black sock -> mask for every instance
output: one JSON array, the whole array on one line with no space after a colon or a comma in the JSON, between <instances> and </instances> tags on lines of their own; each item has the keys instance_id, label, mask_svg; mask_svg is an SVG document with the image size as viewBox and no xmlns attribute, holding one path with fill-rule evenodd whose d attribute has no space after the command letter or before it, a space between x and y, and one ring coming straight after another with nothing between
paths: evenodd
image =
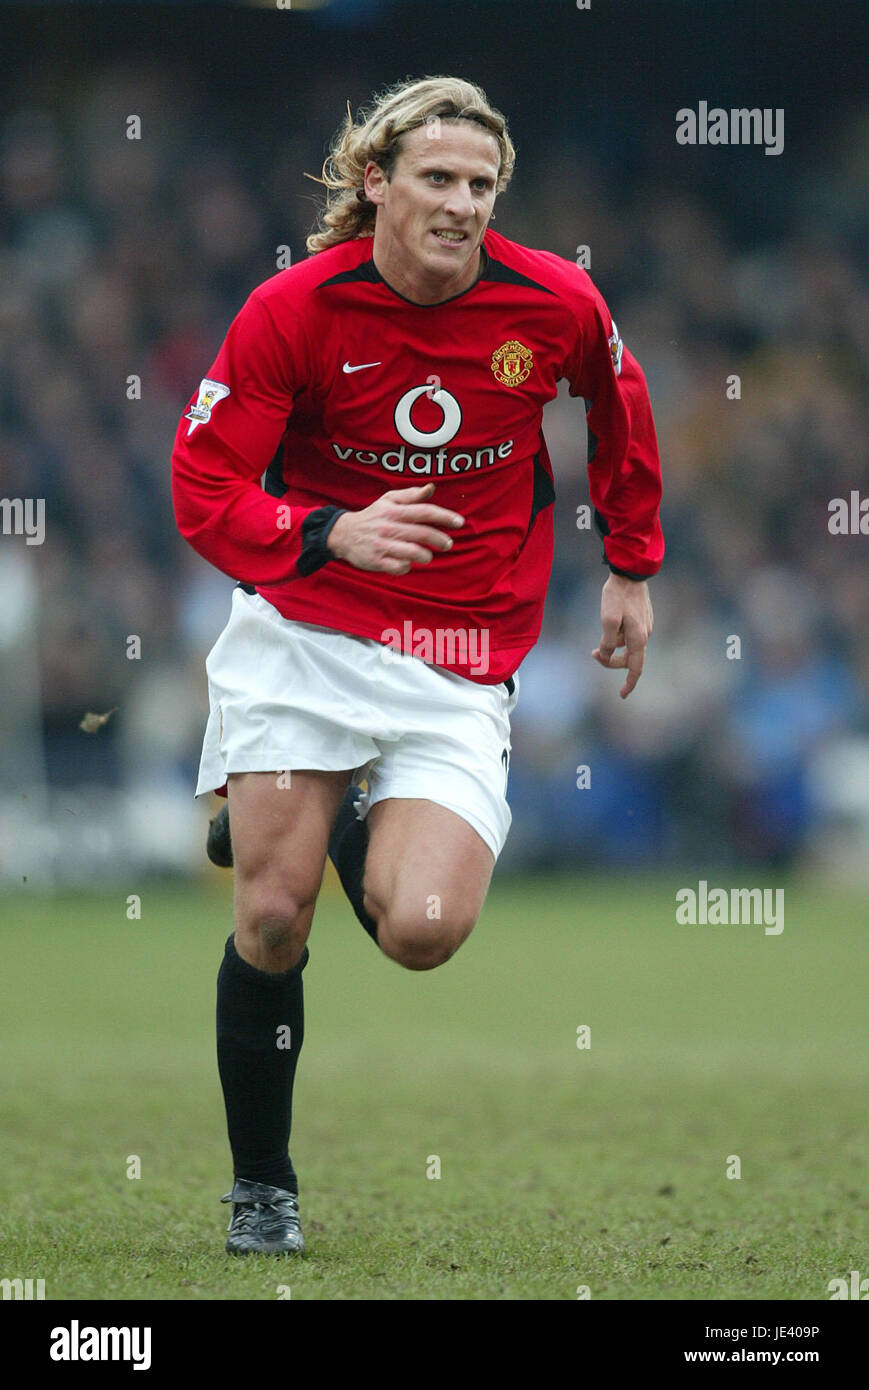
<instances>
[{"instance_id":1,"label":"black sock","mask_svg":"<svg viewBox=\"0 0 869 1390\"><path fill-rule=\"evenodd\" d=\"M239 956L230 935L218 976L217 1003L217 1052L235 1177L270 1184L297 1194L299 1184L288 1153L292 1114L292 1092L297 1060L303 1042L304 1024L302 972L309 956L306 947L298 965L288 972L274 974L256 969Z\"/></svg>"},{"instance_id":2,"label":"black sock","mask_svg":"<svg viewBox=\"0 0 869 1390\"><path fill-rule=\"evenodd\" d=\"M337 833L330 842L329 852L343 887L358 919L373 940L377 943L377 925L365 910L364 905L363 880L365 863L369 840L369 832L366 822L358 819L355 815L349 818L345 828ZM355 794L359 795L359 788L354 788Z\"/></svg>"}]
</instances>

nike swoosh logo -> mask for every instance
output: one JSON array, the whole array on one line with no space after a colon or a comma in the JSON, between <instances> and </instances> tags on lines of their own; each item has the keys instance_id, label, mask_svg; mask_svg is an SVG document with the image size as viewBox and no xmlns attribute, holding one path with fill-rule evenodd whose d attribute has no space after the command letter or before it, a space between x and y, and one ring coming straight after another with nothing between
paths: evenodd
<instances>
[{"instance_id":1,"label":"nike swoosh logo","mask_svg":"<svg viewBox=\"0 0 869 1390\"><path fill-rule=\"evenodd\" d=\"M348 360L343 365L343 373L348 374L379 365L383 364L380 362L373 362L356 365L351 366Z\"/></svg>"}]
</instances>

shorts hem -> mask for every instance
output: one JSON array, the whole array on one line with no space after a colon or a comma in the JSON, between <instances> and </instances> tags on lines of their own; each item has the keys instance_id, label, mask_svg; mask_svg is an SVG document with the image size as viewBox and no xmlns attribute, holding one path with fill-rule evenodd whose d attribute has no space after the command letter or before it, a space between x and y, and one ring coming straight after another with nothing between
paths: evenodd
<instances>
[{"instance_id":1,"label":"shorts hem","mask_svg":"<svg viewBox=\"0 0 869 1390\"><path fill-rule=\"evenodd\" d=\"M362 819L366 818L372 806L388 799L415 799L429 801L450 811L471 826L483 841L497 862L505 844L509 827L502 837L497 836L486 823L468 809L428 791L425 792L387 788L377 790L374 794L368 793L362 796L361 802L364 813Z\"/></svg>"},{"instance_id":2,"label":"shorts hem","mask_svg":"<svg viewBox=\"0 0 869 1390\"><path fill-rule=\"evenodd\" d=\"M299 760L295 755L290 756L275 754L261 754L243 758L243 766L236 765L236 759L232 760L233 766L225 766L219 771L215 771L200 775L194 795L196 798L225 787L229 776L246 772L269 773L277 774L287 772L298 771L355 772L360 763L349 767L345 762L335 766L322 758L310 757Z\"/></svg>"}]
</instances>

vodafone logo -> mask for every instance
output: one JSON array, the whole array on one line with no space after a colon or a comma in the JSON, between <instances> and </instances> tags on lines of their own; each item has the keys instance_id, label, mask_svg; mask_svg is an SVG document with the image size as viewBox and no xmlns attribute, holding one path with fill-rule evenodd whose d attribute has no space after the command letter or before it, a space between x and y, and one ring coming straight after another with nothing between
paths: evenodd
<instances>
[{"instance_id":1,"label":"vodafone logo","mask_svg":"<svg viewBox=\"0 0 869 1390\"><path fill-rule=\"evenodd\" d=\"M456 398L442 386L432 391L431 383L409 389L398 401L394 414L394 421L397 432L408 443L420 448L437 448L450 442L460 429L462 419L461 408ZM411 409L422 394L429 394L430 399L439 406L443 414L443 421L439 429L431 432L424 432L416 429L411 420Z\"/></svg>"},{"instance_id":2,"label":"vodafone logo","mask_svg":"<svg viewBox=\"0 0 869 1390\"><path fill-rule=\"evenodd\" d=\"M382 450L359 448L350 443L345 445L333 440L331 446L337 460L378 466L391 473L408 473L420 476L442 476L490 467L508 458L515 446L512 439L472 450L449 453L445 446L455 438L462 425L462 412L458 400L433 377L423 385L412 387L402 395L394 409L394 423L397 433L404 442L399 447ZM442 412L442 422L437 429L426 432L415 427L411 420L411 410L422 395L427 395Z\"/></svg>"}]
</instances>

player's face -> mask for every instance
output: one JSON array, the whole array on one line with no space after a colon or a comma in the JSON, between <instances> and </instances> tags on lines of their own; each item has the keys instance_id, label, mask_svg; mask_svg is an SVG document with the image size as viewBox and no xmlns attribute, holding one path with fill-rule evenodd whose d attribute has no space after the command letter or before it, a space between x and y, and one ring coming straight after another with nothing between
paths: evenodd
<instances>
[{"instance_id":1,"label":"player's face","mask_svg":"<svg viewBox=\"0 0 869 1390\"><path fill-rule=\"evenodd\" d=\"M469 121L441 122L405 134L389 182L374 163L366 167L365 192L377 208L373 255L378 271L396 291L419 303L435 303L460 293L473 283L479 272L479 248L494 205L499 167L499 145L494 136Z\"/></svg>"}]
</instances>

